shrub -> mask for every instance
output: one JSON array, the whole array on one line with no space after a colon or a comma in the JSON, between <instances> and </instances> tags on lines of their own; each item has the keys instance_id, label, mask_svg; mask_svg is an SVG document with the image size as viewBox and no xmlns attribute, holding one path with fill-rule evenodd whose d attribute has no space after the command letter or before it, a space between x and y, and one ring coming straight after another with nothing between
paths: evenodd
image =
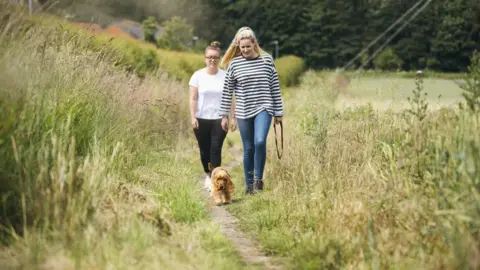
<instances>
[{"instance_id":1,"label":"shrub","mask_svg":"<svg viewBox=\"0 0 480 270\"><path fill-rule=\"evenodd\" d=\"M166 49L180 51L184 51L188 50L188 46L192 43L193 35L193 26L189 25L186 21L186 19L176 16L173 17L173 18L164 23L164 27L162 35L158 38L157 43L158 47Z\"/></svg>"},{"instance_id":2,"label":"shrub","mask_svg":"<svg viewBox=\"0 0 480 270\"><path fill-rule=\"evenodd\" d=\"M151 16L150 16L142 22L142 27L144 34L144 41L149 42L155 44L156 42L154 35L157 28L156 27L156 21L155 17Z\"/></svg>"},{"instance_id":3,"label":"shrub","mask_svg":"<svg viewBox=\"0 0 480 270\"><path fill-rule=\"evenodd\" d=\"M469 67L468 66L469 73L466 79L464 84L460 87L466 91L462 94L465 99L467 107L474 112L480 112L480 52L475 51L471 58L471 63Z\"/></svg>"},{"instance_id":4,"label":"shrub","mask_svg":"<svg viewBox=\"0 0 480 270\"><path fill-rule=\"evenodd\" d=\"M404 61L396 54L393 48L385 48L380 54L375 57L374 62L376 68L383 70L395 70L400 69L403 65Z\"/></svg>"},{"instance_id":5,"label":"shrub","mask_svg":"<svg viewBox=\"0 0 480 270\"><path fill-rule=\"evenodd\" d=\"M303 59L299 57L291 55L287 55L279 58L275 60L275 63L281 86L287 87L295 85L299 83L300 77L303 72L304 72L306 67Z\"/></svg>"}]
</instances>

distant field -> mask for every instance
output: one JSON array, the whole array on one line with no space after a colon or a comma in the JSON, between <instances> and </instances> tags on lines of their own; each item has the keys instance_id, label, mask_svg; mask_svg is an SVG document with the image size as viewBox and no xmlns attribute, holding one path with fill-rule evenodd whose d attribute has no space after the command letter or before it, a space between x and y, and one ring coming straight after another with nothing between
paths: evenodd
<instances>
[{"instance_id":1,"label":"distant field","mask_svg":"<svg viewBox=\"0 0 480 270\"><path fill-rule=\"evenodd\" d=\"M348 97L339 98L338 105L347 104L364 104L371 102L374 107L378 109L386 109L390 108L395 109L405 107L408 103L407 97L412 96L412 90L416 88L414 79L398 78L361 78L352 80L348 88ZM456 105L458 101L462 100L462 90L453 80L439 79L424 79L424 89L427 94L427 99L431 108L437 108L443 106L449 106Z\"/></svg>"},{"instance_id":2,"label":"distant field","mask_svg":"<svg viewBox=\"0 0 480 270\"><path fill-rule=\"evenodd\" d=\"M335 100L335 106L340 109L342 108L363 105L370 103L377 109L383 110L388 109L399 109L404 108L409 105L406 97L413 96L412 92L416 87L414 78L396 77L392 75L384 76L380 75L376 76L362 76L354 77L350 75L350 82L341 87L335 88L334 84L339 82L336 78L334 73L319 73L313 74L306 74L305 78L309 83L303 86L321 89L325 92L325 88L330 89L326 95L335 96L335 92L341 92ZM457 102L463 99L462 94L462 89L455 83L454 79L436 78L424 78L423 83L425 93L431 109L435 109L444 106L456 106Z\"/></svg>"}]
</instances>

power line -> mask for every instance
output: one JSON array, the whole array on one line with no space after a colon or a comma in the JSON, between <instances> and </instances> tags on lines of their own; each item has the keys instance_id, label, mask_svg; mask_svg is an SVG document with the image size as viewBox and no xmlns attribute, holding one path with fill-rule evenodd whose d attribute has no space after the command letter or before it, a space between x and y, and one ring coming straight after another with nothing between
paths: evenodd
<instances>
[{"instance_id":1,"label":"power line","mask_svg":"<svg viewBox=\"0 0 480 270\"><path fill-rule=\"evenodd\" d=\"M357 72L359 71L384 48L400 31L412 20L429 5L432 0L427 0L424 5L417 10L397 31L387 39L388 40L368 58L357 70Z\"/></svg>"},{"instance_id":2,"label":"power line","mask_svg":"<svg viewBox=\"0 0 480 270\"><path fill-rule=\"evenodd\" d=\"M424 2L424 0L420 0L415 4L406 12L392 24L391 24L389 28L387 29L374 40L368 44L366 48L365 48L359 53L349 62L341 69L343 70L347 69L352 63L366 51L373 45L388 32L395 26L400 22L410 13L418 6L423 2Z\"/></svg>"}]
</instances>

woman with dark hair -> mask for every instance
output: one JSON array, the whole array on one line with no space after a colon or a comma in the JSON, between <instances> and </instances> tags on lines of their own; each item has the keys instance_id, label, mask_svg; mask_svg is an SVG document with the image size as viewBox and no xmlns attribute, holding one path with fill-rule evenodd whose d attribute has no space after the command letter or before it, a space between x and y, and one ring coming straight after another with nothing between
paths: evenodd
<instances>
[{"instance_id":1,"label":"woman with dark hair","mask_svg":"<svg viewBox=\"0 0 480 270\"><path fill-rule=\"evenodd\" d=\"M193 130L197 140L200 152L200 157L205 175L205 187L211 190L211 171L215 168L221 165L221 155L223 143L228 131L222 129L221 122L222 117L218 113L218 109L220 105L225 76L226 72L218 67L220 56L219 42L213 42L205 50L205 59L206 67L196 71L191 77L189 82L190 90L190 113ZM231 127L234 132L236 128L236 123L233 118ZM232 111L234 110L232 105Z\"/></svg>"}]
</instances>

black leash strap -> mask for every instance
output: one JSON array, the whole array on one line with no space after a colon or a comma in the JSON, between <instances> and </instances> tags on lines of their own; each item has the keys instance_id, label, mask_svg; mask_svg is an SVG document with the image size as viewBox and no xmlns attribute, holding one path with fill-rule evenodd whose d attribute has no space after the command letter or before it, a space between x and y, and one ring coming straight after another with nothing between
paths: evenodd
<instances>
[{"instance_id":1,"label":"black leash strap","mask_svg":"<svg viewBox=\"0 0 480 270\"><path fill-rule=\"evenodd\" d=\"M273 126L274 127L275 137L275 141L277 153L277 156L280 160L283 154L283 122L279 122L280 128L280 134L281 146L282 152L280 155L279 146L278 148L278 143L276 127L275 120Z\"/></svg>"}]
</instances>

